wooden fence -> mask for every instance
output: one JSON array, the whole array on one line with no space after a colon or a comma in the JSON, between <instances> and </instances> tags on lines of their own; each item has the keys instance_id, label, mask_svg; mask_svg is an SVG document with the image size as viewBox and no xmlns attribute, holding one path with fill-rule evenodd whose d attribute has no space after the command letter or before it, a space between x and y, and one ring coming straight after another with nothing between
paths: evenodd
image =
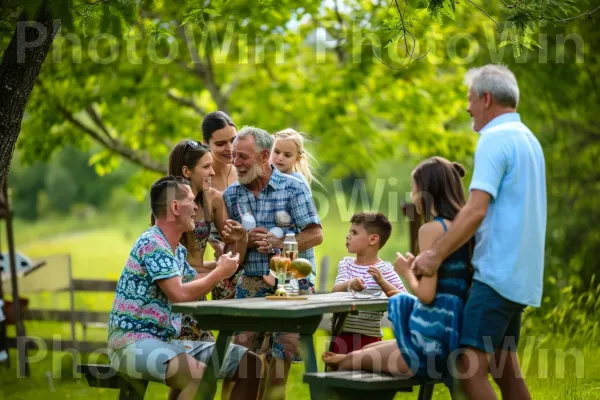
<instances>
[{"instance_id":1,"label":"wooden fence","mask_svg":"<svg viewBox=\"0 0 600 400\"><path fill-rule=\"evenodd\" d=\"M106 342L87 341L87 331L88 327L101 328L107 328L109 316L109 311L98 311L76 310L75 305L75 292L115 292L118 281L81 279L72 279L71 262L69 255L47 257L45 267L38 269L40 276L34 277L27 281L25 276L20 284L23 293L52 290L57 291L68 291L70 296L70 309L31 309L25 308L22 313L24 321L45 321L68 322L71 327L71 340L57 340L33 337L29 337L21 341L29 348L39 348L42 341L46 348L58 351L63 351L73 349L84 353L88 353L108 347ZM414 206L405 203L402 210L409 220L409 232L410 248L414 255L420 221L415 218ZM329 292L331 289L328 284L329 271L331 267L329 256L323 256L318 270L317 291L321 293ZM331 326L330 315L325 315L318 328L330 331ZM83 333L81 341L76 338L76 324L81 324ZM7 343L9 347L17 347L18 343L17 338L9 337ZM382 327L391 327L388 319L384 317Z\"/></svg>"}]
</instances>

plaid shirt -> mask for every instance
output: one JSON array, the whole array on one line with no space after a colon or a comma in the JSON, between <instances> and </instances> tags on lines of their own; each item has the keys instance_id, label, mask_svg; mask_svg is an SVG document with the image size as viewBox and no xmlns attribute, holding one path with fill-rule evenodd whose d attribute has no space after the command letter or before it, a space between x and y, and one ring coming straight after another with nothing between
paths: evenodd
<instances>
[{"instance_id":1,"label":"plaid shirt","mask_svg":"<svg viewBox=\"0 0 600 400\"><path fill-rule=\"evenodd\" d=\"M258 198L244 185L236 182L225 189L223 196L230 218L241 223L241 216L248 211L255 217L257 227L263 227L269 230L276 226L274 214L278 211L287 211L292 220L292 228L287 232L292 231L297 234L310 224L320 225L320 220L313 200L309 190L305 184L297 179L279 172L275 167L271 166L272 174L267 184L259 193ZM271 255L261 253L255 248L249 248L243 264L246 276L261 276L269 273L269 262ZM316 269L314 248L300 251L298 257L308 259L313 266L313 273Z\"/></svg>"}]
</instances>

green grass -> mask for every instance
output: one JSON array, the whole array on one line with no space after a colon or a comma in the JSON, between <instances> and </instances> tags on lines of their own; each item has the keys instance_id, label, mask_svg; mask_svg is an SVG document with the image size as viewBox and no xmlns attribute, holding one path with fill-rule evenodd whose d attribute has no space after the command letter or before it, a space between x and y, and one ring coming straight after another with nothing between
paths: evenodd
<instances>
[{"instance_id":1,"label":"green grass","mask_svg":"<svg viewBox=\"0 0 600 400\"><path fill-rule=\"evenodd\" d=\"M16 221L16 238L18 250L33 258L40 258L52 254L70 253L72 258L73 274L79 278L114 279L118 278L132 245L138 234L148 226L148 216L120 215L109 217L99 215L83 220L55 218L44 223L30 224ZM560 365L556 358L556 349L572 349L575 345L556 339L543 342L524 339L521 343L520 354L528 384L535 399L600 399L600 375L597 371L600 364L600 351L591 344L579 348L583 362L583 375L577 378L575 364L569 356L562 376ZM89 400L116 396L115 391L90 388L82 379L65 379L72 364L67 356L60 358L61 353L51 353L41 360L31 364L32 377L28 378L16 378L16 354L12 352L13 365L10 370L0 369L0 399L74 399L85 398ZM337 261L347 254L343 243L349 224L334 217L334 212L323 222L324 242L317 250L317 263L325 256L329 256L328 286L330 287L336 272ZM78 293L76 297L76 309L109 310L113 299L113 293ZM28 335L47 337L58 334L70 339L70 329L68 324L40 322L31 322L26 324ZM31 308L68 308L68 293L42 293L30 296ZM381 258L392 260L395 251L405 251L408 247L405 222L394 224L394 234L382 252ZM308 387L302 383L303 364L293 365L286 393L290 399L308 399ZM165 399L168 390L162 385L151 383L147 395L148 399ZM106 341L106 329L88 329L88 340ZM327 338L324 332L318 332L315 338L317 355L327 348ZM435 399L450 399L445 388L437 388ZM415 395L403 394L396 397L400 399L414 398ZM48 379L47 372L55 377L62 375L63 379ZM77 326L77 338L82 339L81 327ZM9 334L14 337L14 327L9 327ZM386 331L386 337L393 338L392 332Z\"/></svg>"}]
</instances>

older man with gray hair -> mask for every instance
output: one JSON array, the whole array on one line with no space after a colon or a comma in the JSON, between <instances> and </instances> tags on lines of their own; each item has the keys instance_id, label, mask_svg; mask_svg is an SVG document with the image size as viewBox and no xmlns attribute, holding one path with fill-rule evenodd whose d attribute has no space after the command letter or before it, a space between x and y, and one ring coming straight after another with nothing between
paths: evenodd
<instances>
[{"instance_id":1,"label":"older man with gray hair","mask_svg":"<svg viewBox=\"0 0 600 400\"><path fill-rule=\"evenodd\" d=\"M464 347L457 364L463 391L471 399L496 399L495 394L487 378L488 370L491 372L505 399L529 399L530 395L521 373L516 353L520 330L522 310L527 306L538 307L541 303L543 282L544 249L546 226L546 191L544 155L538 140L522 122L516 110L519 99L519 89L515 76L508 68L498 65L488 65L468 71L466 81L469 87L467 112L473 117L473 128L480 136L475 154L474 170L468 202L456 217L447 233L429 250L425 251L414 260L412 266L416 273L431 275L444 259L465 243L475 234L476 242L472 262L474 269L474 281L464 310L460 344Z\"/></svg>"},{"instance_id":2,"label":"older man with gray hair","mask_svg":"<svg viewBox=\"0 0 600 400\"><path fill-rule=\"evenodd\" d=\"M291 228L294 232L298 243L299 257L308 259L313 266L313 273L306 279L299 280L299 294L314 294L314 272L315 264L314 247L321 244L323 236L319 218L310 191L303 182L280 172L269 162L273 139L269 133L261 129L253 127L244 127L239 132L233 144L233 164L237 171L238 181L228 187L223 195L230 217L240 223L245 214L251 214L256 222L256 227L250 230L248 236L248 246L241 276L236 287L235 298L264 297L275 293L274 279L269 280L269 262L275 248L283 249L283 238L279 238L269 232L276 225L275 214L282 211L287 212L291 218ZM265 335L245 331L234 338L235 343L266 354L269 364L264 399L285 398L285 385L292 361L300 361L299 352L299 338L297 334L289 333L276 333Z\"/></svg>"}]
</instances>

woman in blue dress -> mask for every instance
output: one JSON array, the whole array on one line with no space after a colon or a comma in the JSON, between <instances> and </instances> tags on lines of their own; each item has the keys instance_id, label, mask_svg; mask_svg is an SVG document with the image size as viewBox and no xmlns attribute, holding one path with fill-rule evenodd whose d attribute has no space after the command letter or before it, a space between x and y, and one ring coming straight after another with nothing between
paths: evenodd
<instances>
[{"instance_id":1,"label":"woman in blue dress","mask_svg":"<svg viewBox=\"0 0 600 400\"><path fill-rule=\"evenodd\" d=\"M397 376L415 376L438 378L449 375L448 356L458 348L460 333L462 311L471 281L470 253L473 245L471 241L444 260L437 274L431 277L416 277L410 267L414 256L408 252L405 257L398 253L393 267L413 294L401 293L390 298L387 315L393 325L396 339L372 344L358 351L344 355L327 352L323 354L324 363L335 369L346 370L362 370L387 373ZM419 229L418 242L420 252L428 249L447 231L453 220L465 203L464 193L461 180L465 172L462 166L440 157L432 157L419 164L412 173L411 198L418 213L424 217L426 223Z\"/></svg>"}]
</instances>

